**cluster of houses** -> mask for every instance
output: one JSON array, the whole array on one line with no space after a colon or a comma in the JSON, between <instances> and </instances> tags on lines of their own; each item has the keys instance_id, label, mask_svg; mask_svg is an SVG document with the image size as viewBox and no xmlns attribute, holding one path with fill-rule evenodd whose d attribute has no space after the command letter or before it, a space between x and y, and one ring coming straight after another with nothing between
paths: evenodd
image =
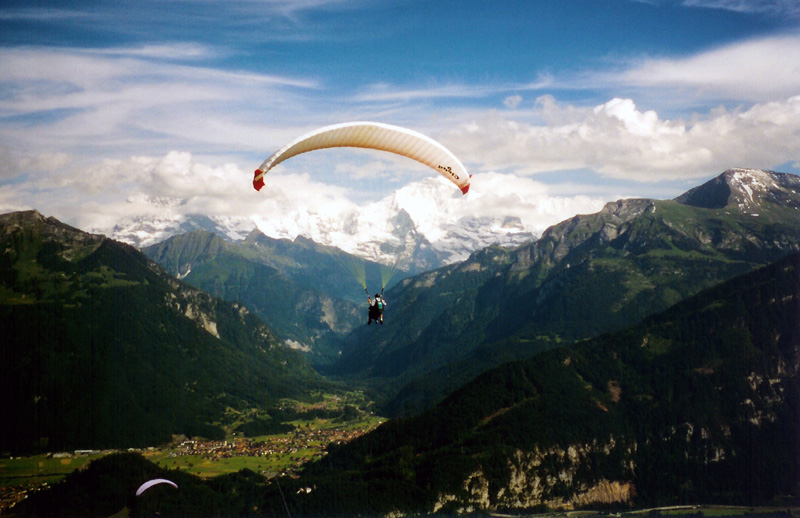
<instances>
[{"instance_id":1,"label":"cluster of houses","mask_svg":"<svg viewBox=\"0 0 800 518\"><path fill-rule=\"evenodd\" d=\"M288 455L297 454L296 462L280 473L292 474L295 468L314 458L318 458L326 454L326 449L329 444L338 444L350 441L366 433L368 429L345 429L341 428L323 429L308 429L298 428L293 433L275 436L268 436L261 438L235 438L229 441L211 441L183 440L176 445L171 457L188 456L200 456L211 461L236 457L268 457L272 455Z\"/></svg>"}]
</instances>

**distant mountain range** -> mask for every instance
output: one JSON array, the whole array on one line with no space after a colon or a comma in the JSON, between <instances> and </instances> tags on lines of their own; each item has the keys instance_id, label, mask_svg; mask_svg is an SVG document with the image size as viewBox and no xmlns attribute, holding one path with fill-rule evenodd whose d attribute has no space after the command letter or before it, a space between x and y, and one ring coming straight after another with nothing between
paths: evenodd
<instances>
[{"instance_id":1,"label":"distant mountain range","mask_svg":"<svg viewBox=\"0 0 800 518\"><path fill-rule=\"evenodd\" d=\"M145 249L166 271L127 245L71 228L35 212L2 215L0 310L4 329L13 329L11 345L3 351L4 389L15 395L11 412L22 417L17 431L4 430L4 443L31 449L49 444L144 444L173 430L219 432L203 427L217 420L225 405L267 405L279 398L326 382L307 365L311 360L321 372L359 385L368 384L385 399L384 411L393 416L419 414L479 374L497 365L629 326L709 287L800 250L800 180L794 175L752 170L731 170L673 200L622 200L610 203L597 214L578 216L547 229L541 238L513 248L489 246L458 263L404 278L412 272L401 272L387 290L386 325L364 326L363 289L346 270L353 256L306 239L277 240L256 232L236 243L199 229ZM64 410L75 403L84 412L96 407L119 421L90 428L80 419L63 428L58 424L77 415ZM360 262L369 286L379 283L379 265ZM42 374L19 380L18 371ZM78 380L86 379L91 390L79 390ZM120 422L126 434L112 437ZM177 395L163 405L167 392Z\"/></svg>"},{"instance_id":2,"label":"distant mountain range","mask_svg":"<svg viewBox=\"0 0 800 518\"><path fill-rule=\"evenodd\" d=\"M489 247L473 254L468 260L406 279L387 293L386 325L379 331L362 326L347 337L340 360L328 372L347 377L370 380L393 398L385 409L392 415L410 415L424 409L482 371L509 360L526 358L535 353L629 326L708 287L771 262L800 249L800 177L788 174L733 169L673 200L630 199L608 203L600 213L577 216L547 229L540 238L515 248Z\"/></svg>"},{"instance_id":3,"label":"distant mountain range","mask_svg":"<svg viewBox=\"0 0 800 518\"><path fill-rule=\"evenodd\" d=\"M200 230L143 249L170 272L215 295L245 304L268 323L287 344L302 350L321 371L361 383L367 381L388 400L384 411L390 415L410 415L421 411L484 370L510 360L526 358L535 353L629 326L707 287L770 262L800 248L800 183L796 175L734 168L672 200L631 199L615 201L596 214L576 216L546 230L540 238L515 247L488 246L471 255L469 259L413 276L413 272L399 272L386 294L389 305L381 330L364 326L365 297L345 265L362 260L304 238L275 240L255 231L243 240L232 242ZM367 262L368 286L378 286L378 265Z\"/></svg>"},{"instance_id":4,"label":"distant mountain range","mask_svg":"<svg viewBox=\"0 0 800 518\"><path fill-rule=\"evenodd\" d=\"M466 259L471 252L492 245L515 246L535 238L534 234L523 225L520 218L512 216L463 216L457 208L462 201L462 194L445 181L431 178L410 184L362 210L335 216L316 211L313 207L305 207L298 213L273 214L263 218L211 217L201 214L166 216L136 215L120 218L113 227L87 229L141 248L152 246L174 236L198 230L214 233L229 241L241 241L255 229L276 239L313 239L316 243L344 250L365 260L388 264L399 263L402 269L419 272ZM148 198L143 201L160 209L168 208L177 201ZM420 211L419 207L437 207L434 218L428 210Z\"/></svg>"},{"instance_id":5,"label":"distant mountain range","mask_svg":"<svg viewBox=\"0 0 800 518\"><path fill-rule=\"evenodd\" d=\"M244 306L213 297L173 277L134 248L101 236L85 233L34 211L0 214L0 327L3 331L3 345L0 349L0 392L3 396L0 452L56 451L66 449L145 446L167 442L172 434L224 437L220 424L226 424L228 409L270 408L282 397L301 397L312 390L330 387L307 363L301 354L282 345L269 328Z\"/></svg>"}]
</instances>

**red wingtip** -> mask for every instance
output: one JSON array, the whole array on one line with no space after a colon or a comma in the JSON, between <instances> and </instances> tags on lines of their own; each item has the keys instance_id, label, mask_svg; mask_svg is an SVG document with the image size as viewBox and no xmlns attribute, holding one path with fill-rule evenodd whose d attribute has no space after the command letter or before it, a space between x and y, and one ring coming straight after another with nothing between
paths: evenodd
<instances>
[{"instance_id":1,"label":"red wingtip","mask_svg":"<svg viewBox=\"0 0 800 518\"><path fill-rule=\"evenodd\" d=\"M469 190L470 186L469 182L467 185L462 188L461 187L462 194L466 195ZM471 179L472 178L472 174L469 174L469 178Z\"/></svg>"},{"instance_id":2,"label":"red wingtip","mask_svg":"<svg viewBox=\"0 0 800 518\"><path fill-rule=\"evenodd\" d=\"M260 191L263 186L265 185L264 181L263 174L258 168L254 173L254 177L253 184L254 188L258 191ZM263 175L260 177L259 179L259 175Z\"/></svg>"}]
</instances>

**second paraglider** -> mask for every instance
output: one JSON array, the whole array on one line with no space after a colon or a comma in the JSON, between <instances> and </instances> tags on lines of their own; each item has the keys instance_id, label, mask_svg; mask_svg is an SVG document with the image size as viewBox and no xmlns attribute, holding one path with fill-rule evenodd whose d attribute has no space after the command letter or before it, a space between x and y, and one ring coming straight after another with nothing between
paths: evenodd
<instances>
[{"instance_id":1,"label":"second paraglider","mask_svg":"<svg viewBox=\"0 0 800 518\"><path fill-rule=\"evenodd\" d=\"M167 484L177 489L178 488L177 484L167 479L160 478L158 479L153 479L148 481L144 483L138 488L136 492L136 496L139 496L146 491L152 487L159 484Z\"/></svg>"}]
</instances>

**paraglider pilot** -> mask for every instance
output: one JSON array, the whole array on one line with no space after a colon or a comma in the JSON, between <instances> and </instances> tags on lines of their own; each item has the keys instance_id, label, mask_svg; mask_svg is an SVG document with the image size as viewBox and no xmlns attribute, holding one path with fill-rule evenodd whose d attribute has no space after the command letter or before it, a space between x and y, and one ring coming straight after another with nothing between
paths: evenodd
<instances>
[{"instance_id":1,"label":"paraglider pilot","mask_svg":"<svg viewBox=\"0 0 800 518\"><path fill-rule=\"evenodd\" d=\"M369 309L368 310L368 325L372 324L372 320L374 320L382 325L383 323L383 311L386 305L385 299L379 294L377 292L374 300L368 296Z\"/></svg>"}]
</instances>

